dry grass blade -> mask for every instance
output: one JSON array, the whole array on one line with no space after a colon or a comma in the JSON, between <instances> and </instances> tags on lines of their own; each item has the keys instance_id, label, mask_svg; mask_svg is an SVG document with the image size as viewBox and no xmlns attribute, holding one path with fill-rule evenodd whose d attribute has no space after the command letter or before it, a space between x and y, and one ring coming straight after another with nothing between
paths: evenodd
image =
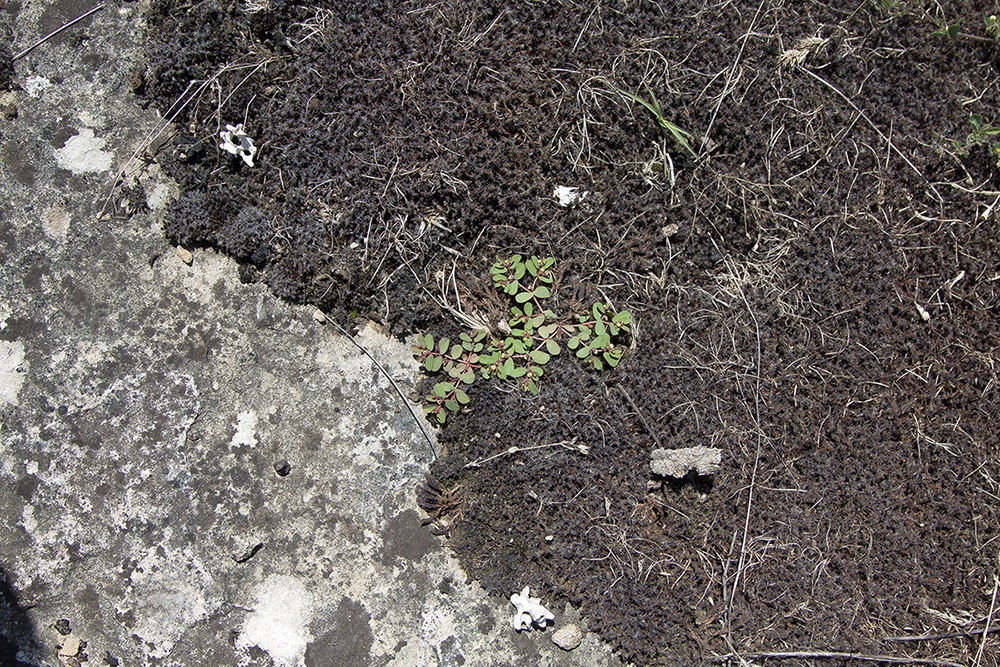
<instances>
[{"instance_id":1,"label":"dry grass blade","mask_svg":"<svg viewBox=\"0 0 1000 667\"><path fill-rule=\"evenodd\" d=\"M745 660L765 660L769 659L782 660L806 660L823 659L881 663L905 665L926 665L936 667L967 667L958 663L944 660L923 658L913 658L902 656L880 655L873 655L845 652L819 651L793 651L789 652L733 653L710 658L711 662L718 663L734 661L739 661L742 665Z\"/></svg>"}]
</instances>

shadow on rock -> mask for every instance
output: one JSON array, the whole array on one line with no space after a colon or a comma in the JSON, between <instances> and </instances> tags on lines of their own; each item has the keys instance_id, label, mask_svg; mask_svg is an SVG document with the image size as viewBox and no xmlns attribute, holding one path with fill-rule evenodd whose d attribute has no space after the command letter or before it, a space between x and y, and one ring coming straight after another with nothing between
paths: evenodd
<instances>
[{"instance_id":1,"label":"shadow on rock","mask_svg":"<svg viewBox=\"0 0 1000 667\"><path fill-rule=\"evenodd\" d=\"M32 663L22 661L19 657L40 654L40 645L36 638L34 625L26 613L27 609L20 606L13 591L10 586L5 568L0 567L0 665L12 667L32 667Z\"/></svg>"}]
</instances>

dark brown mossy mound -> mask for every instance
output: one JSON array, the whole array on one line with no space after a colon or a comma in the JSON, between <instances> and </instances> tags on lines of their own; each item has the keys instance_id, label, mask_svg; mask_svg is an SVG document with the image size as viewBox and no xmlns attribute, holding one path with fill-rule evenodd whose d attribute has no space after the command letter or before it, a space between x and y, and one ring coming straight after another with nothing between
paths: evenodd
<instances>
[{"instance_id":1,"label":"dark brown mossy mound","mask_svg":"<svg viewBox=\"0 0 1000 667\"><path fill-rule=\"evenodd\" d=\"M458 331L447 306L496 323L506 307L485 281L495 256L530 252L557 259L553 309L562 313L601 298L631 311L638 322L634 351L611 373L588 371L566 355L549 362L538 398L494 384L474 388L470 407L440 431L446 450L433 471L446 489L462 483L466 505L449 538L471 574L500 595L531 585L552 608L579 604L592 628L639 664L690 664L731 652L815 649L962 659L979 648L975 640L899 643L886 638L947 627L940 612L986 616L1000 532L997 415L1000 231L995 155L989 140L967 146L972 112L997 123L996 47L981 27L990 3L955 3L944 17L904 3L351 3L187 6L167 0L154 7L147 92L182 134L158 156L186 191L167 227L173 241L222 247L283 296L380 318L396 333ZM651 481L647 463L652 448L698 445L724 449L723 469L713 480ZM254 168L216 151L218 130L242 122L260 148ZM670 142L649 112L615 90L657 98L669 120L692 133L697 158ZM560 208L552 195L556 186L578 186L591 193L576 207ZM516 445L551 445L468 466ZM954 39L931 37L944 23L963 29Z\"/></svg>"}]
</instances>

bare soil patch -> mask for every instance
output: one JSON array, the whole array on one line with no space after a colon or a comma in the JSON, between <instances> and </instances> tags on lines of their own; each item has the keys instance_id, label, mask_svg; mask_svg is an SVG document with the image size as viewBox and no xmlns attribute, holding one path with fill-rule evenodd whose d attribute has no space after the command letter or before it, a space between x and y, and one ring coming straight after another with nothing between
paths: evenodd
<instances>
[{"instance_id":1,"label":"bare soil patch","mask_svg":"<svg viewBox=\"0 0 1000 667\"><path fill-rule=\"evenodd\" d=\"M149 66L135 84L178 128L149 150L185 188L166 232L177 244L217 246L242 261L246 280L263 280L282 296L382 321L395 333L458 334L457 309L493 325L508 308L487 282L494 259L519 252L556 258L554 310L565 312L603 298L639 321L632 352L613 372L588 371L566 354L552 359L537 398L496 384L475 387L469 409L441 429L444 450L433 472L445 490L462 485L464 506L448 538L470 574L504 597L528 584L554 609L578 604L592 628L637 664L692 665L734 653L823 650L997 665L996 635L986 636L1000 548L997 373L1000 320L1000 183L991 139L964 150L972 113L997 123L999 47L983 26L996 3L830 2L361 2L229 4L161 0L150 22ZM711 479L651 480L650 451L701 445L723 449L722 470ZM657 97L670 121L692 133L696 158L671 141L649 113L614 89ZM217 150L219 130L241 122L260 148L254 168ZM576 207L560 208L552 194L557 186L580 186L591 193ZM589 445L588 454L556 445L473 463L511 448L572 441ZM975 630L980 634L919 642L891 638Z\"/></svg>"}]
</instances>

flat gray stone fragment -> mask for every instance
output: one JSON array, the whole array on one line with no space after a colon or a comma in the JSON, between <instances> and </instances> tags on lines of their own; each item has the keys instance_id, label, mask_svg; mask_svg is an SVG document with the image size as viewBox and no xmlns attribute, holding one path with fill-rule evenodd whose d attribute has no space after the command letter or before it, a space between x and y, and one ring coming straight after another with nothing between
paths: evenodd
<instances>
[{"instance_id":1,"label":"flat gray stone fragment","mask_svg":"<svg viewBox=\"0 0 1000 667\"><path fill-rule=\"evenodd\" d=\"M689 471L694 470L700 475L707 476L718 472L721 466L721 450L702 446L669 450L665 449L657 449L652 452L651 468L653 473L657 475L675 478L683 478Z\"/></svg>"}]
</instances>

